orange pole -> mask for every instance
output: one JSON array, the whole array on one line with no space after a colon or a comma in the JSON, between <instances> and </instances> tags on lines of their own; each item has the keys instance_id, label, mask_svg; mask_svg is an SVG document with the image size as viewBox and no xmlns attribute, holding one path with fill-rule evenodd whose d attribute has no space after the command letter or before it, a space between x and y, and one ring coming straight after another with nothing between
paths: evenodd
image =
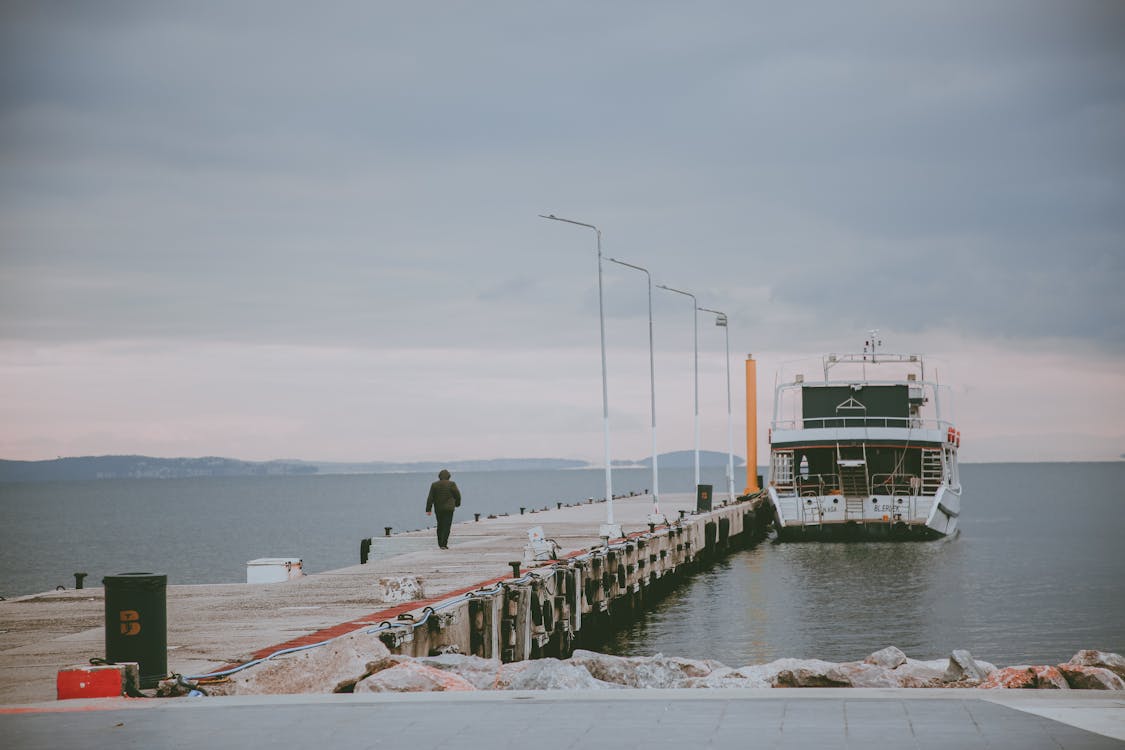
<instances>
[{"instance_id":1,"label":"orange pole","mask_svg":"<svg viewBox=\"0 0 1125 750\"><path fill-rule=\"evenodd\" d=\"M757 479L757 416L756 393L756 361L748 354L745 364L746 392L746 452L747 478L745 494L752 494L760 491Z\"/></svg>"}]
</instances>

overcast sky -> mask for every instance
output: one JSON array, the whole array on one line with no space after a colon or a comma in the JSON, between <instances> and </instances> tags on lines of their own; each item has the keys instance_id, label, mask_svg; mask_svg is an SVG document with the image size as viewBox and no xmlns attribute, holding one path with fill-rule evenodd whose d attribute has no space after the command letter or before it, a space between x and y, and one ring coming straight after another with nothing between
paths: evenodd
<instances>
[{"instance_id":1,"label":"overcast sky","mask_svg":"<svg viewBox=\"0 0 1125 750\"><path fill-rule=\"evenodd\" d=\"M121 453L254 459L393 460L553 456L600 461L603 450L594 233L536 217L547 212L599 225L605 253L651 269L655 282L687 290L730 316L736 452L744 455L743 357L753 351L766 392L781 361L855 348L878 327L888 350L935 354L956 392L965 460L1113 459L1125 454L1125 9L1121 2L894 2L855 3L579 2L302 3L3 2L0 17L0 458L26 459ZM649 453L648 337L644 275L605 264L610 417L614 459L641 459ZM692 448L692 313L689 299L658 290L654 299L659 450ZM727 450L724 332L701 313L699 331L703 448Z\"/></svg>"}]
</instances>

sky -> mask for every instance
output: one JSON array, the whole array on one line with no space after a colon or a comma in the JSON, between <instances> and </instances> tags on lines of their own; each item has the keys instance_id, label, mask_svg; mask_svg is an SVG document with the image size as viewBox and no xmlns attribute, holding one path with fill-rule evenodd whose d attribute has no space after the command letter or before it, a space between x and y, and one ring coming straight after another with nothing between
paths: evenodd
<instances>
[{"instance_id":1,"label":"sky","mask_svg":"<svg viewBox=\"0 0 1125 750\"><path fill-rule=\"evenodd\" d=\"M886 350L930 354L954 392L965 461L1114 460L1125 455L1125 9L1120 2L470 2L5 2L0 10L0 458L30 460L79 455L131 454L338 461L556 457L601 461L604 454L596 243L592 230L538 218L550 213L599 226L604 254L650 269L653 282L685 290L731 319L725 331L705 312L697 319L701 447L727 451L726 335L730 338L734 453L745 455L743 359L752 352L759 371L759 460L764 463L773 372L787 361L860 348L869 329L878 328ZM606 261L603 272L611 456L624 461L647 457L651 439L647 291L644 274ZM658 451L687 450L694 444L693 313L690 299L656 288L652 299Z\"/></svg>"}]
</instances>

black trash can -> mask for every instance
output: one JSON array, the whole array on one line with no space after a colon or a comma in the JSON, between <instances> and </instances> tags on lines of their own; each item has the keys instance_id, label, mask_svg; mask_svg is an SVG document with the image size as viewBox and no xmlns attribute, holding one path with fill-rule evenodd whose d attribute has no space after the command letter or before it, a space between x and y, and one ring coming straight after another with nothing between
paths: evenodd
<instances>
[{"instance_id":1,"label":"black trash can","mask_svg":"<svg viewBox=\"0 0 1125 750\"><path fill-rule=\"evenodd\" d=\"M697 512L703 512L712 510L712 485L706 484L697 485Z\"/></svg>"},{"instance_id":2,"label":"black trash can","mask_svg":"<svg viewBox=\"0 0 1125 750\"><path fill-rule=\"evenodd\" d=\"M106 660L111 663L138 662L141 688L153 687L168 674L167 655L166 574L126 573L103 577L105 608L105 638Z\"/></svg>"}]
</instances>

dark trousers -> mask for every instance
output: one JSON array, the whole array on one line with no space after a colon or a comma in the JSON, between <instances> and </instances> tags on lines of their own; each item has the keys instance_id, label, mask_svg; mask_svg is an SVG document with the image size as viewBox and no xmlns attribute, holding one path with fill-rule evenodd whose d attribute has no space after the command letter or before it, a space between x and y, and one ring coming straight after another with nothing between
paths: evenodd
<instances>
[{"instance_id":1,"label":"dark trousers","mask_svg":"<svg viewBox=\"0 0 1125 750\"><path fill-rule=\"evenodd\" d=\"M445 511L435 510L435 514L437 519L437 538L439 547L447 547L454 511Z\"/></svg>"}]
</instances>

